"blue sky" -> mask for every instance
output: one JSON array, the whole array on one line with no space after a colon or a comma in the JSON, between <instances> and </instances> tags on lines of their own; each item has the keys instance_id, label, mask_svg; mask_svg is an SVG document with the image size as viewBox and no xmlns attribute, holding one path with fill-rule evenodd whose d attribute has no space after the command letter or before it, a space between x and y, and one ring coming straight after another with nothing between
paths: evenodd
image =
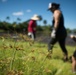
<instances>
[{"instance_id":1,"label":"blue sky","mask_svg":"<svg viewBox=\"0 0 76 75\"><path fill-rule=\"evenodd\" d=\"M52 13L49 11L47 11L48 7L48 4L51 2L55 2L60 4L60 7L63 13L65 20L65 27L68 28L72 29L76 28L76 7L75 9L76 5L76 0L0 0L0 20L2 21L6 20L6 17L9 16L10 18L9 22L17 21L18 16L20 19L21 17L21 22L23 22L29 19L35 14L41 15L43 18L43 20L47 20L47 24L52 24L52 21L51 23L52 19ZM43 21L38 21L38 24L43 25Z\"/></svg>"}]
</instances>

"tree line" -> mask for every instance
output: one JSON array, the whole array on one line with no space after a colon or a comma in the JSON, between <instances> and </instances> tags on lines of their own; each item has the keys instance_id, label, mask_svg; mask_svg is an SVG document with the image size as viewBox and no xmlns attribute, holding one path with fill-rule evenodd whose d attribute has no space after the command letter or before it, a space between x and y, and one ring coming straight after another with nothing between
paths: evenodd
<instances>
[{"instance_id":1,"label":"tree line","mask_svg":"<svg viewBox=\"0 0 76 75\"><path fill-rule=\"evenodd\" d=\"M0 30L2 30L6 32L8 31L11 32L17 31L15 32L21 32L19 33L23 32L27 33L28 24L29 20L26 21L21 23L21 19L19 18L17 18L17 19L19 23L16 22L10 23L6 21L0 21ZM45 25L37 25L37 31L40 31L38 32L43 31L49 31L50 32L52 28L52 25L47 25L47 20L43 20L43 24ZM72 29L72 30L69 28L67 28L67 32L70 33L72 33L70 32L76 33L76 29ZM10 17L5 17L7 18L5 19L9 21L10 19Z\"/></svg>"}]
</instances>

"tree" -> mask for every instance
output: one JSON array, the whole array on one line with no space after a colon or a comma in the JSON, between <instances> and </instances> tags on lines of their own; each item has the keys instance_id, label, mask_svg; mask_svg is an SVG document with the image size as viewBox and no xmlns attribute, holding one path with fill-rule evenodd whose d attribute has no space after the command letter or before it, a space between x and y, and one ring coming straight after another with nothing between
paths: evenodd
<instances>
[{"instance_id":1,"label":"tree","mask_svg":"<svg viewBox=\"0 0 76 75\"><path fill-rule=\"evenodd\" d=\"M71 31L68 27L67 29L67 33L71 33Z\"/></svg>"},{"instance_id":2,"label":"tree","mask_svg":"<svg viewBox=\"0 0 76 75\"><path fill-rule=\"evenodd\" d=\"M39 17L40 18L39 21L41 21L42 20L42 16L40 14Z\"/></svg>"},{"instance_id":3,"label":"tree","mask_svg":"<svg viewBox=\"0 0 76 75\"><path fill-rule=\"evenodd\" d=\"M22 20L18 17L17 20L19 22Z\"/></svg>"},{"instance_id":4,"label":"tree","mask_svg":"<svg viewBox=\"0 0 76 75\"><path fill-rule=\"evenodd\" d=\"M10 18L8 15L6 18L7 21L11 19Z\"/></svg>"},{"instance_id":5,"label":"tree","mask_svg":"<svg viewBox=\"0 0 76 75\"><path fill-rule=\"evenodd\" d=\"M43 21L44 25L45 27L47 23L47 21L46 20Z\"/></svg>"},{"instance_id":6,"label":"tree","mask_svg":"<svg viewBox=\"0 0 76 75\"><path fill-rule=\"evenodd\" d=\"M11 17L7 16L6 19L9 20L10 18Z\"/></svg>"},{"instance_id":7,"label":"tree","mask_svg":"<svg viewBox=\"0 0 76 75\"><path fill-rule=\"evenodd\" d=\"M76 33L76 29L74 29L72 30L75 35Z\"/></svg>"}]
</instances>

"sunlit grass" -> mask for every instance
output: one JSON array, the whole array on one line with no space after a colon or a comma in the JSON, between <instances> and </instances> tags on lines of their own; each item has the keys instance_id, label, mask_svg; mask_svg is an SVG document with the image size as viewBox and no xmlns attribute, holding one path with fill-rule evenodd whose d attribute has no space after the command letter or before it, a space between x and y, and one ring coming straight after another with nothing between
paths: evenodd
<instances>
[{"instance_id":1,"label":"sunlit grass","mask_svg":"<svg viewBox=\"0 0 76 75\"><path fill-rule=\"evenodd\" d=\"M47 44L46 44L35 42L32 41L27 38L27 39L26 41L26 36L23 37L22 35L20 36L24 38L21 40L17 40L9 39L3 38L5 37L0 38L0 75L17 75L15 74L20 75L76 75L72 73L71 70L71 63L69 62L63 62L62 57L63 59L63 54L58 44L55 45L53 49L53 53L51 58L48 58L47 55L48 53L47 48ZM69 56L71 56L74 50L74 47L70 46L66 46L69 53Z\"/></svg>"}]
</instances>

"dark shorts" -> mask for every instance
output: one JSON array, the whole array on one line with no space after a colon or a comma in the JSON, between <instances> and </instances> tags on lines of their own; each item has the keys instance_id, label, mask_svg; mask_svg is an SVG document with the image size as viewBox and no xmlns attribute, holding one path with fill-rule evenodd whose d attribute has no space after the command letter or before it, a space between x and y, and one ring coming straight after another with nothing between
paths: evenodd
<instances>
[{"instance_id":1,"label":"dark shorts","mask_svg":"<svg viewBox=\"0 0 76 75\"><path fill-rule=\"evenodd\" d=\"M76 42L76 38L74 36L73 40Z\"/></svg>"},{"instance_id":2,"label":"dark shorts","mask_svg":"<svg viewBox=\"0 0 76 75\"><path fill-rule=\"evenodd\" d=\"M76 49L73 54L73 56L75 59L76 61Z\"/></svg>"}]
</instances>

